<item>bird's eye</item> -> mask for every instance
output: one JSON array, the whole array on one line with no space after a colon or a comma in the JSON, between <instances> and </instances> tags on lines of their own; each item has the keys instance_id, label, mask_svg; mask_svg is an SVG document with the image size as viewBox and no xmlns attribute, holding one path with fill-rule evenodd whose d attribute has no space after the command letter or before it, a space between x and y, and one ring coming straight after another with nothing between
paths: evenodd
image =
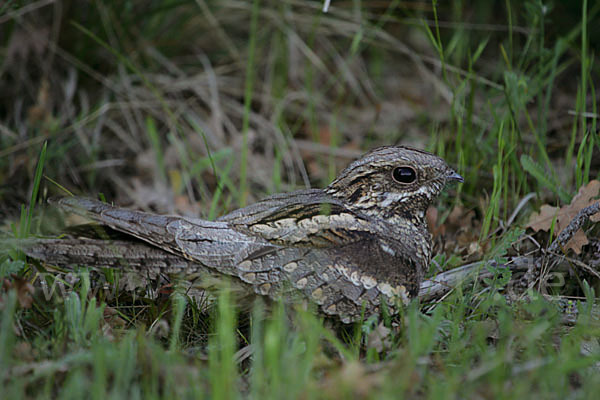
<instances>
[{"instance_id":1,"label":"bird's eye","mask_svg":"<svg viewBox=\"0 0 600 400\"><path fill-rule=\"evenodd\" d=\"M408 184L414 182L416 179L416 173L414 169L409 167L397 167L392 171L392 176L395 181L399 183Z\"/></svg>"}]
</instances>

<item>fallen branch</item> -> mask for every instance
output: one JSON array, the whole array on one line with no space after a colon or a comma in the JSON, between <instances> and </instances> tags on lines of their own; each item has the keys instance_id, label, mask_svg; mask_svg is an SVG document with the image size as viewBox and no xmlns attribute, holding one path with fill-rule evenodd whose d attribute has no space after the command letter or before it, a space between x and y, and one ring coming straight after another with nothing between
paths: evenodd
<instances>
[{"instance_id":1,"label":"fallen branch","mask_svg":"<svg viewBox=\"0 0 600 400\"><path fill-rule=\"evenodd\" d=\"M492 266L509 268L512 271L526 271L534 260L530 257L520 256L513 258L505 264L497 264L493 261L481 261L465 265L440 273L433 277L422 282L420 288L418 297L425 301L442 296L451 290L465 283L478 279L490 278L493 277L493 272L484 267L486 263Z\"/></svg>"}]
</instances>

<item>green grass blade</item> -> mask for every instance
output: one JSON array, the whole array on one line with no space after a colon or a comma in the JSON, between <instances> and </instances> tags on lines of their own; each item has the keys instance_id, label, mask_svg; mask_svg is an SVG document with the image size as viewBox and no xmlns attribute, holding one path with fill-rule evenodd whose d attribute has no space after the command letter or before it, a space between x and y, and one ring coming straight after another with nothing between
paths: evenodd
<instances>
[{"instance_id":1,"label":"green grass blade","mask_svg":"<svg viewBox=\"0 0 600 400\"><path fill-rule=\"evenodd\" d=\"M31 195L30 202L27 212L27 216L25 228L21 233L20 237L23 238L27 237L30 231L33 214L38 195L45 162L46 158L47 146L47 142L44 142L41 150L36 169L34 177L33 186Z\"/></svg>"},{"instance_id":2,"label":"green grass blade","mask_svg":"<svg viewBox=\"0 0 600 400\"><path fill-rule=\"evenodd\" d=\"M538 184L541 186L549 189L553 192L558 195L560 199L564 204L568 204L570 202L571 198L570 194L563 189L558 186L555 182L550 179L540 165L535 162L529 155L524 154L520 156L520 161L523 168L526 171L537 180Z\"/></svg>"}]
</instances>

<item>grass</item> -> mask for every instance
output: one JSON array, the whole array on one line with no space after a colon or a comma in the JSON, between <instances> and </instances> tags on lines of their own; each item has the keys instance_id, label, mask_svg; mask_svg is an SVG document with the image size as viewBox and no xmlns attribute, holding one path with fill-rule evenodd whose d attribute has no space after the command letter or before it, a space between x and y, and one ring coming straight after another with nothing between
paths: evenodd
<instances>
[{"instance_id":1,"label":"grass","mask_svg":"<svg viewBox=\"0 0 600 400\"><path fill-rule=\"evenodd\" d=\"M62 8L57 4L8 2L0 8L0 206L4 235L20 238L58 233L67 222L43 203L48 197L72 191L143 209L213 218L271 193L327 184L344 165L369 147L399 142L431 150L443 157L465 177L465 183L445 193L438 203L439 219L447 232L436 239L436 259L443 269L477 260L504 262L509 255L534 253L551 242L552 234L524 231L529 215L542 204L567 205L581 186L600 176L597 95L600 4L584 1L575 8L569 2L510 1L490 6L489 2L333 2L325 15L320 2L280 1L162 2L87 3L81 7ZM6 398L38 397L231 398L511 398L534 395L541 398L593 398L600 387L597 298L600 281L592 274L576 267L578 261L597 269L598 226L585 228L592 243L579 255L571 255L570 270L556 270L544 288L516 294L519 275L487 263L495 277L457 288L441 301L425 304L413 303L397 316L341 328L298 306L240 300L227 282L215 283L214 296L202 302L178 282L140 283L123 271L55 271L8 248L0 250L0 377ZM453 210L472 211L472 219L455 227ZM579 311L568 320L564 307ZM519 205L532 192L535 199Z\"/></svg>"}]
</instances>

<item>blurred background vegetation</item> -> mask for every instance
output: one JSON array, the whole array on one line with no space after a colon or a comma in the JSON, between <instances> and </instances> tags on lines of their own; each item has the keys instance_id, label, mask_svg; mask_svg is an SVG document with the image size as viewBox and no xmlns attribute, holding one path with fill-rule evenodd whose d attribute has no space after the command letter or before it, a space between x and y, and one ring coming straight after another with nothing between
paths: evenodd
<instances>
[{"instance_id":1,"label":"blurred background vegetation","mask_svg":"<svg viewBox=\"0 0 600 400\"><path fill-rule=\"evenodd\" d=\"M520 169L520 155L526 154L548 172L551 183L569 192L598 172L598 157L576 158L580 149L593 155L595 96L594 52L600 36L597 20L598 5L591 4L583 21L581 4L565 1L547 5L537 1L460 3L335 1L327 14L319 1L237 2L159 1L72 2L68 1L5 2L2 8L2 78L0 85L2 215L10 215L29 199L33 175L42 143L49 142L45 175L75 193L103 193L109 199L143 208L211 217L272 192L326 184L343 165L366 149L383 144L405 144L436 151L466 176L465 195L478 198L494 189L493 165L506 172L502 208L508 212L524 193L537 188ZM41 192L60 193L60 188L44 179Z\"/></svg>"},{"instance_id":2,"label":"blurred background vegetation","mask_svg":"<svg viewBox=\"0 0 600 400\"><path fill-rule=\"evenodd\" d=\"M0 226L7 235L20 237L47 232L45 200L52 195L81 194L140 209L212 219L271 193L326 185L341 168L364 151L379 145L402 144L427 149L443 157L465 177L465 183L444 194L435 217L437 258L432 271L492 257L515 228L525 226L531 213L543 204L568 205L580 187L600 176L600 140L597 126L600 73L597 52L600 41L600 3L591 1L384 1L334 0L326 14L322 2L305 0L7 1L0 3ZM2 295L0 366L14 396L49 394L70 397L91 390L98 395L156 397L209 395L223 399L245 394L258 398L380 396L443 397L458 390L462 397L498 398L536 391L541 397L592 394L600 381L594 374L600 353L591 308L581 310L586 320L566 329L559 314L541 298L516 306L497 296L498 291L460 292L424 312L413 306L390 338L394 346L364 347L374 324L364 324L351 333L334 333L309 314L290 326L288 318L276 312L264 323L237 322L227 294L208 319L178 297L161 305L127 306L89 296L84 278L72 284L68 300L36 301L26 308L12 291L35 278L35 268L15 254L3 257L0 278L7 279ZM579 277L562 295L586 298L591 305L599 280L592 275ZM591 241L579 262L600 259L597 231L587 231ZM515 251L521 253L546 244L552 237L542 231ZM151 339L164 322L167 335ZM121 333L103 335L98 326Z\"/></svg>"}]
</instances>

